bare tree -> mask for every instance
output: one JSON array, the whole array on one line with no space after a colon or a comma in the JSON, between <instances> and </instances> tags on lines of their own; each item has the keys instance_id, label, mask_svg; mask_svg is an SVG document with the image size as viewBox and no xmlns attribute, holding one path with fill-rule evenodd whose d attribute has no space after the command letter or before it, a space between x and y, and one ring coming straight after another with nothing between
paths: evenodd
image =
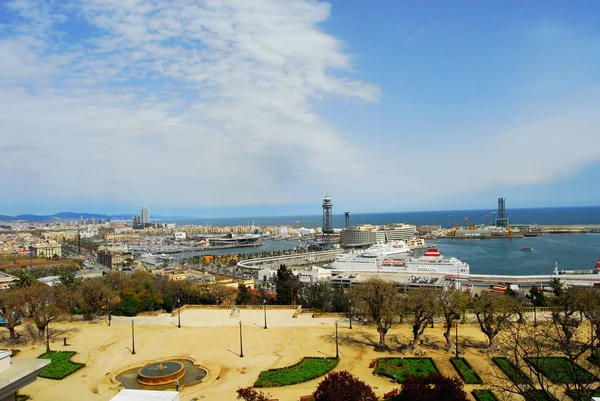
<instances>
[{"instance_id":1,"label":"bare tree","mask_svg":"<svg viewBox=\"0 0 600 401\"><path fill-rule=\"evenodd\" d=\"M39 283L30 286L25 289L23 304L28 316L33 319L41 337L43 338L44 331L49 323L58 318L70 314L73 308L80 298L78 293L69 289L67 286L61 285L54 287Z\"/></svg>"},{"instance_id":2,"label":"bare tree","mask_svg":"<svg viewBox=\"0 0 600 401\"><path fill-rule=\"evenodd\" d=\"M412 317L412 325L413 339L412 346L413 348L417 346L420 338L428 324L432 323L434 317L438 311L440 293L436 290L427 288L420 288L409 292L407 300L407 308Z\"/></svg>"},{"instance_id":3,"label":"bare tree","mask_svg":"<svg viewBox=\"0 0 600 401\"><path fill-rule=\"evenodd\" d=\"M391 282L376 278L371 278L351 289L351 297L358 308L362 308L367 316L376 324L379 335L379 342L376 348L383 350L388 348L385 342L385 337L392 325L398 309L397 307L399 295L398 291Z\"/></svg>"},{"instance_id":4,"label":"bare tree","mask_svg":"<svg viewBox=\"0 0 600 401\"><path fill-rule=\"evenodd\" d=\"M450 288L448 288L443 290L439 296L440 311L444 318L446 325L444 335L446 342L447 350L451 350L453 347L451 337L452 322L459 317L463 309L469 304L471 297L469 293L464 292Z\"/></svg>"},{"instance_id":5,"label":"bare tree","mask_svg":"<svg viewBox=\"0 0 600 401\"><path fill-rule=\"evenodd\" d=\"M504 391L526 397L535 388L560 399L589 400L597 388L597 379L600 369L596 364L585 364L585 370L580 365L588 354L596 337L595 326L600 315L597 301L600 300L600 291L595 288L565 288L551 301L555 307L549 320L540 322L536 325L532 323L519 320L505 323L502 332L498 334L497 344L503 355L527 375L529 380L509 380L501 375L497 376L494 385ZM558 365L547 357L560 357L566 359ZM582 324L584 315L591 322L590 326ZM549 375L554 377L544 377Z\"/></svg>"},{"instance_id":6,"label":"bare tree","mask_svg":"<svg viewBox=\"0 0 600 401\"><path fill-rule=\"evenodd\" d=\"M14 288L0 292L0 312L5 321L5 327L9 330L11 339L17 339L15 328L20 322L24 314L23 306L24 304L24 289L20 288Z\"/></svg>"},{"instance_id":7,"label":"bare tree","mask_svg":"<svg viewBox=\"0 0 600 401\"><path fill-rule=\"evenodd\" d=\"M483 292L480 296L475 298L473 303L476 316L482 332L488 337L489 347L493 349L495 336L500 332L514 314L514 310L513 305L515 301L512 297L492 294L488 292Z\"/></svg>"}]
</instances>

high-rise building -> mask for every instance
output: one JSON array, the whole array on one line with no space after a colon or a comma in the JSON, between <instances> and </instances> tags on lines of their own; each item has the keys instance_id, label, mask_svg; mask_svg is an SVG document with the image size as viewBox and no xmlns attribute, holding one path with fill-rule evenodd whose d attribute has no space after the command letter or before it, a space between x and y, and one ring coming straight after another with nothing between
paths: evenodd
<instances>
[{"instance_id":1,"label":"high-rise building","mask_svg":"<svg viewBox=\"0 0 600 401\"><path fill-rule=\"evenodd\" d=\"M141 223L145 225L145 224L149 224L150 218L149 210L148 207L143 207L141 211Z\"/></svg>"}]
</instances>

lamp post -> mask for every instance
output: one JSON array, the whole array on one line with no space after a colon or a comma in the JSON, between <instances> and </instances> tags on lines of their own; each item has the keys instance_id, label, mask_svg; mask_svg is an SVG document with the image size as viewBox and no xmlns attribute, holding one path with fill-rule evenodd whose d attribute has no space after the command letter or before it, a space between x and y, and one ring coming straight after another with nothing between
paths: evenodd
<instances>
[{"instance_id":1,"label":"lamp post","mask_svg":"<svg viewBox=\"0 0 600 401\"><path fill-rule=\"evenodd\" d=\"M111 300L112 299L108 298L108 325L110 328L111 324Z\"/></svg>"},{"instance_id":2,"label":"lamp post","mask_svg":"<svg viewBox=\"0 0 600 401\"><path fill-rule=\"evenodd\" d=\"M50 347L50 343L49 341L50 337L49 332L49 321L46 327L46 352L50 352L51 351Z\"/></svg>"},{"instance_id":3,"label":"lamp post","mask_svg":"<svg viewBox=\"0 0 600 401\"><path fill-rule=\"evenodd\" d=\"M131 320L132 326L132 355L134 355L136 354L135 349L135 342L134 325L134 319Z\"/></svg>"},{"instance_id":4,"label":"lamp post","mask_svg":"<svg viewBox=\"0 0 600 401\"><path fill-rule=\"evenodd\" d=\"M264 310L264 329L267 329L267 323L266 306L266 299L263 300Z\"/></svg>"},{"instance_id":5,"label":"lamp post","mask_svg":"<svg viewBox=\"0 0 600 401\"><path fill-rule=\"evenodd\" d=\"M537 309L536 305L534 305L534 327L537 327L537 315L536 311Z\"/></svg>"},{"instance_id":6,"label":"lamp post","mask_svg":"<svg viewBox=\"0 0 600 401\"><path fill-rule=\"evenodd\" d=\"M456 335L455 344L455 357L457 358L459 357L459 353L458 336L458 327L459 319L455 319L454 321L455 325L455 337Z\"/></svg>"},{"instance_id":7,"label":"lamp post","mask_svg":"<svg viewBox=\"0 0 600 401\"><path fill-rule=\"evenodd\" d=\"M243 344L242 327L242 322L240 319L239 323L240 333L240 357L242 358L244 357L243 350Z\"/></svg>"},{"instance_id":8,"label":"lamp post","mask_svg":"<svg viewBox=\"0 0 600 401\"><path fill-rule=\"evenodd\" d=\"M179 384L180 384L179 380L176 380L175 382L176 388L177 393L179 390Z\"/></svg>"},{"instance_id":9,"label":"lamp post","mask_svg":"<svg viewBox=\"0 0 600 401\"><path fill-rule=\"evenodd\" d=\"M181 328L180 311L181 306L181 302L179 298L178 301L178 328Z\"/></svg>"},{"instance_id":10,"label":"lamp post","mask_svg":"<svg viewBox=\"0 0 600 401\"><path fill-rule=\"evenodd\" d=\"M352 304L350 299L349 302L349 306L350 320L349 329L350 329L354 328L352 326Z\"/></svg>"},{"instance_id":11,"label":"lamp post","mask_svg":"<svg viewBox=\"0 0 600 401\"><path fill-rule=\"evenodd\" d=\"M338 340L338 322L336 319L335 324L336 342L336 359L339 359L339 355Z\"/></svg>"}]
</instances>

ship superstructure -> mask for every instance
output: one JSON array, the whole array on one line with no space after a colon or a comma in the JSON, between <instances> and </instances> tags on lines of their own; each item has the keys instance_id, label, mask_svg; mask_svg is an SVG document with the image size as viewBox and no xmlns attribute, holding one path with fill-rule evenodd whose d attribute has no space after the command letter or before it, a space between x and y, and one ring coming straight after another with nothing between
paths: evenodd
<instances>
[{"instance_id":1,"label":"ship superstructure","mask_svg":"<svg viewBox=\"0 0 600 401\"><path fill-rule=\"evenodd\" d=\"M439 274L443 274L449 277L466 277L470 275L469 265L455 258L444 258L437 249L430 249L421 257L415 258L399 259L400 255L409 252L409 247L403 243L377 244L366 250L360 254L342 254L328 268L340 272L350 271L355 272L378 272Z\"/></svg>"}]
</instances>

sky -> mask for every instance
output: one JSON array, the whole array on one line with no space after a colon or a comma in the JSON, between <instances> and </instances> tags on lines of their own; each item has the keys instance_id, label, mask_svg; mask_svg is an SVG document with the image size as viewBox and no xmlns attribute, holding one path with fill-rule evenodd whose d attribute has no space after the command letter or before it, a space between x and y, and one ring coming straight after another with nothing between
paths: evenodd
<instances>
[{"instance_id":1,"label":"sky","mask_svg":"<svg viewBox=\"0 0 600 401\"><path fill-rule=\"evenodd\" d=\"M0 214L76 212L135 213L144 205L160 215L219 216L318 214L323 196L329 193L338 211L369 212L494 208L498 197L505 197L511 207L600 205L600 3L595 1L376 1L342 0L329 3L313 1L219 0L212 1L84 0L80 1L0 0Z\"/></svg>"}]
</instances>

